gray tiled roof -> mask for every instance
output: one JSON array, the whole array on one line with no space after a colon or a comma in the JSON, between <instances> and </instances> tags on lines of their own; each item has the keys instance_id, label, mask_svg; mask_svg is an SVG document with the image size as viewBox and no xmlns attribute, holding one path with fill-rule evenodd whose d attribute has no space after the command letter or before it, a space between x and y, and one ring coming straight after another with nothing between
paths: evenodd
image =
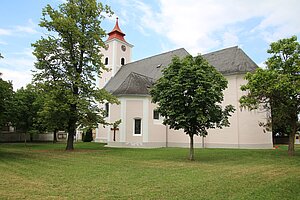
<instances>
[{"instance_id":1,"label":"gray tiled roof","mask_svg":"<svg viewBox=\"0 0 300 200\"><path fill-rule=\"evenodd\" d=\"M247 55L244 51L236 46L234 47L228 48L213 52L206 54L202 56L213 66L220 72L225 75L229 74L238 73L244 73L248 72L253 71L258 67L254 61L250 58Z\"/></svg>"},{"instance_id":2,"label":"gray tiled roof","mask_svg":"<svg viewBox=\"0 0 300 200\"><path fill-rule=\"evenodd\" d=\"M183 48L181 48L176 50L157 55L127 64L121 67L121 69L117 72L115 76L111 78L109 82L106 84L105 89L115 95L148 95L148 88L158 79L162 76L162 69L170 64L172 59L175 55L182 58L190 54ZM238 73L245 73L250 71L254 71L258 66L244 53L244 51L236 46L237 47L233 47L224 49L206 54L202 56L219 71L223 74L226 75Z\"/></svg>"},{"instance_id":3,"label":"gray tiled roof","mask_svg":"<svg viewBox=\"0 0 300 200\"><path fill-rule=\"evenodd\" d=\"M149 89L154 83L154 79L151 78L140 74L134 73L136 72L131 72L124 81L119 87L119 88L114 91L113 92L112 94L117 96L120 95L148 95L149 93Z\"/></svg>"},{"instance_id":4,"label":"gray tiled roof","mask_svg":"<svg viewBox=\"0 0 300 200\"><path fill-rule=\"evenodd\" d=\"M161 71L164 67L169 65L170 64L172 59L175 55L180 57L181 58L185 57L186 56L190 54L184 49L182 48L176 50L167 52L140 60L123 65L120 69L115 75L115 76L111 78L104 88L109 92L113 93L113 92L117 90L120 86L130 74L132 72L148 77L155 80L156 80L163 75ZM125 88L127 87L122 87ZM119 92L120 94L120 89Z\"/></svg>"}]
</instances>

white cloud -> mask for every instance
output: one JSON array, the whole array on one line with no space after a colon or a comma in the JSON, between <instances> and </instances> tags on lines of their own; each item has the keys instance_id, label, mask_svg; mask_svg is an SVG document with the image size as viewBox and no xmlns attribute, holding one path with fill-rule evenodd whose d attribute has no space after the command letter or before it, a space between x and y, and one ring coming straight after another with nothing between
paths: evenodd
<instances>
[{"instance_id":1,"label":"white cloud","mask_svg":"<svg viewBox=\"0 0 300 200\"><path fill-rule=\"evenodd\" d=\"M239 43L239 38L237 33L230 31L228 31L224 33L222 37L223 41L223 47L235 46L236 45Z\"/></svg>"},{"instance_id":2,"label":"white cloud","mask_svg":"<svg viewBox=\"0 0 300 200\"><path fill-rule=\"evenodd\" d=\"M136 0L131 0L129 3L133 10L139 11L141 15L138 16L138 20L143 29L150 29L161 35L165 36L173 43L175 47L184 47L192 53L201 52L201 53L225 46L240 45L242 34L250 36L254 36L262 39L269 43L280 38L300 33L300 14L299 10L300 4L300 0L291 0L287 1L283 0L257 0L245 1L229 0L225 1L217 0L159 0L159 10L153 8L153 6L144 2ZM246 25L249 21L253 20L251 26ZM231 31L232 28L239 28L239 31ZM240 29L241 24L243 25Z\"/></svg>"},{"instance_id":3,"label":"white cloud","mask_svg":"<svg viewBox=\"0 0 300 200\"><path fill-rule=\"evenodd\" d=\"M26 85L30 83L32 78L31 71L29 70L18 71L10 69L1 69L2 76L0 77L7 81L12 81L14 90L20 89L21 87L25 87Z\"/></svg>"},{"instance_id":4,"label":"white cloud","mask_svg":"<svg viewBox=\"0 0 300 200\"><path fill-rule=\"evenodd\" d=\"M14 31L18 33L24 33L35 34L39 32L32 27L28 26L16 26Z\"/></svg>"},{"instance_id":5,"label":"white cloud","mask_svg":"<svg viewBox=\"0 0 300 200\"><path fill-rule=\"evenodd\" d=\"M5 80L11 80L13 83L14 90L18 89L27 84L31 82L32 76L31 77L31 72L34 68L35 57L32 54L32 50L31 48L27 48L22 51L11 54L5 55L5 58L0 60L0 72L3 74L2 77Z\"/></svg>"},{"instance_id":6,"label":"white cloud","mask_svg":"<svg viewBox=\"0 0 300 200\"><path fill-rule=\"evenodd\" d=\"M38 34L37 28L38 26L31 20L33 19L29 19L26 25L19 25L13 26L10 28L5 29L1 28L0 29L0 36L2 35L11 36L16 35L33 34Z\"/></svg>"},{"instance_id":7,"label":"white cloud","mask_svg":"<svg viewBox=\"0 0 300 200\"><path fill-rule=\"evenodd\" d=\"M8 43L0 39L0 45L8 45Z\"/></svg>"},{"instance_id":8,"label":"white cloud","mask_svg":"<svg viewBox=\"0 0 300 200\"><path fill-rule=\"evenodd\" d=\"M12 34L12 30L8 29L4 29L0 28L0 35L11 35Z\"/></svg>"},{"instance_id":9,"label":"white cloud","mask_svg":"<svg viewBox=\"0 0 300 200\"><path fill-rule=\"evenodd\" d=\"M265 62L265 61L260 63L257 65L261 68L265 69L267 66Z\"/></svg>"}]
</instances>

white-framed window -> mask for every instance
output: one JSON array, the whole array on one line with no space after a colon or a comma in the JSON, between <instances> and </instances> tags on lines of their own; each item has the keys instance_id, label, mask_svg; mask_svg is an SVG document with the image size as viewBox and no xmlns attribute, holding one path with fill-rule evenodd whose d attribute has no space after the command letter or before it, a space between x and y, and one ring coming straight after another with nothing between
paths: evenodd
<instances>
[{"instance_id":1,"label":"white-framed window","mask_svg":"<svg viewBox=\"0 0 300 200\"><path fill-rule=\"evenodd\" d=\"M134 118L133 129L133 135L138 136L138 135L142 135L142 119L140 118Z\"/></svg>"},{"instance_id":2,"label":"white-framed window","mask_svg":"<svg viewBox=\"0 0 300 200\"><path fill-rule=\"evenodd\" d=\"M108 65L108 57L106 57L105 60L105 65Z\"/></svg>"},{"instance_id":3,"label":"white-framed window","mask_svg":"<svg viewBox=\"0 0 300 200\"><path fill-rule=\"evenodd\" d=\"M153 119L155 120L159 120L160 116L158 111L159 110L155 109L153 111Z\"/></svg>"},{"instance_id":4,"label":"white-framed window","mask_svg":"<svg viewBox=\"0 0 300 200\"><path fill-rule=\"evenodd\" d=\"M163 125L164 117L160 115L160 114L156 108L154 109L153 110L152 114L153 124L158 125Z\"/></svg>"}]
</instances>

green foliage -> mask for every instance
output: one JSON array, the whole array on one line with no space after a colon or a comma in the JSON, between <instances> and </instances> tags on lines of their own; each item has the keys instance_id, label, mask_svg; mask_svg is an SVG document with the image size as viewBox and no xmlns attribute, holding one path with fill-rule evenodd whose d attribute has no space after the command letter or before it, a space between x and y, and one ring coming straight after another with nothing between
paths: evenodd
<instances>
[{"instance_id":1,"label":"green foliage","mask_svg":"<svg viewBox=\"0 0 300 200\"><path fill-rule=\"evenodd\" d=\"M21 89L17 90L13 97L12 105L9 112L13 113L12 122L15 127L16 127L17 131L21 132L28 133L32 136L34 134L38 132L43 132L45 129L43 125L38 122L38 118L37 114L38 112L41 108L41 104L37 100L37 94L34 86L29 84L24 88L22 87Z\"/></svg>"},{"instance_id":2,"label":"green foliage","mask_svg":"<svg viewBox=\"0 0 300 200\"><path fill-rule=\"evenodd\" d=\"M118 128L121 123L121 119L117 120L112 124L112 125L114 129Z\"/></svg>"},{"instance_id":3,"label":"green foliage","mask_svg":"<svg viewBox=\"0 0 300 200\"><path fill-rule=\"evenodd\" d=\"M174 130L183 129L185 133L189 135L191 139L191 144L193 143L192 139L194 135L207 136L207 129L214 128L221 128L229 125L228 117L234 110L233 105L227 105L223 110L221 104L223 100L223 90L225 90L227 86L227 80L212 66L200 55L196 57L188 56L181 60L178 57L174 57L170 66L163 70L163 75L155 84L153 88L150 92L152 96L152 101L158 104L158 111L164 118L164 124L168 124Z\"/></svg>"},{"instance_id":4,"label":"green foliage","mask_svg":"<svg viewBox=\"0 0 300 200\"><path fill-rule=\"evenodd\" d=\"M56 86L52 85L52 87L47 83L42 84L40 83L37 88L38 90L37 89L38 96L36 101L38 101L41 105L41 109L37 112L39 124L40 123L44 125L48 132L53 132L54 136L53 140L54 140L55 143L57 140L56 135L57 131L61 130L63 131L67 131L67 125L69 113L69 108L67 104L64 102L68 102L67 101L65 93L66 90L65 90L61 88L56 90L52 89Z\"/></svg>"},{"instance_id":5,"label":"green foliage","mask_svg":"<svg viewBox=\"0 0 300 200\"><path fill-rule=\"evenodd\" d=\"M76 128L81 127L86 127L91 128L97 126L97 122L105 124L104 115L105 111L97 106L97 103L103 103L107 101L111 103L118 103L117 99L104 90L96 88L96 76L100 76L103 70L107 70L101 61L102 56L99 51L99 47L105 47L104 43L101 39L107 34L101 27L101 22L104 18L104 15L111 15L112 13L109 7L103 5L95 0L70 0L59 6L57 10L48 5L43 10L43 18L41 19L40 26L46 28L49 32L49 36L45 38L43 37L31 46L35 47L33 53L37 59L35 66L37 70L34 76L35 82L45 86L47 92L52 90L50 100L54 102L48 102L47 105L56 106L62 106L64 114L63 113L64 122L66 116L66 126L69 134L68 138L67 149L73 149L73 138ZM59 93L63 91L62 95Z\"/></svg>"},{"instance_id":6,"label":"green foliage","mask_svg":"<svg viewBox=\"0 0 300 200\"><path fill-rule=\"evenodd\" d=\"M9 123L10 121L11 123L11 118L13 115L14 114L10 112L10 108L12 105L12 99L14 94L13 89L12 83L8 81L4 81L0 76L0 127Z\"/></svg>"},{"instance_id":7,"label":"green foliage","mask_svg":"<svg viewBox=\"0 0 300 200\"><path fill-rule=\"evenodd\" d=\"M291 156L294 152L294 138L297 128L298 116L300 109L300 45L297 41L297 37L294 36L290 38L280 40L271 44L268 52L271 56L266 62L268 68L264 69L259 68L253 73L248 73L244 78L249 82L240 88L244 91L248 91L248 94L243 96L240 100L241 106L250 108L251 109L256 109L260 106L262 106L270 111L272 119L267 125L277 131L280 130L290 135L289 152Z\"/></svg>"},{"instance_id":8,"label":"green foliage","mask_svg":"<svg viewBox=\"0 0 300 200\"><path fill-rule=\"evenodd\" d=\"M88 129L85 133L84 135L83 133L83 142L89 142L93 141L92 129Z\"/></svg>"}]
</instances>

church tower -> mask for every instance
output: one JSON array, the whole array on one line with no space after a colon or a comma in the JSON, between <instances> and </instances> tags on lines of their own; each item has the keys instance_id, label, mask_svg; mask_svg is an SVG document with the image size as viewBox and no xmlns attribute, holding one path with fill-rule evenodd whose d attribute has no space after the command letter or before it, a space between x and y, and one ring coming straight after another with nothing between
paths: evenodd
<instances>
[{"instance_id":1,"label":"church tower","mask_svg":"<svg viewBox=\"0 0 300 200\"><path fill-rule=\"evenodd\" d=\"M116 23L112 31L108 33L108 38L105 42L106 48L101 48L101 52L103 55L102 61L106 67L110 70L108 71L104 71L101 78L99 82L99 88L103 88L108 81L115 75L122 66L130 62L131 62L131 58L132 50L133 45L129 44L124 38L125 35L121 30L118 24L118 18L116 18Z\"/></svg>"}]
</instances>

